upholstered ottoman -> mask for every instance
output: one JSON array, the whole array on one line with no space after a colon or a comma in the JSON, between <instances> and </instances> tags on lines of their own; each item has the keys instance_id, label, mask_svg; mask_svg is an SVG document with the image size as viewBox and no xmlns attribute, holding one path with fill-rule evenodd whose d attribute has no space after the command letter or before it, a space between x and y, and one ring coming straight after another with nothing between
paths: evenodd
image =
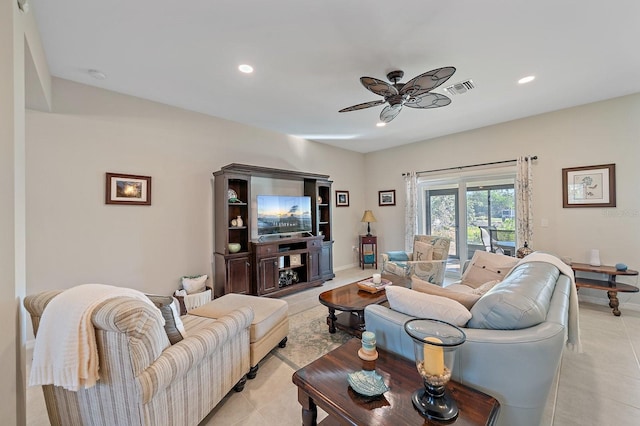
<instances>
[{"instance_id":1,"label":"upholstered ottoman","mask_svg":"<svg viewBox=\"0 0 640 426\"><path fill-rule=\"evenodd\" d=\"M216 319L238 308L247 306L252 308L254 312L254 318L250 328L250 358L251 368L247 377L252 380L257 374L259 361L265 356L277 345L282 348L286 346L287 336L289 328L288 305L286 301L271 298L229 293L213 300L197 308L191 310L187 314Z\"/></svg>"}]
</instances>

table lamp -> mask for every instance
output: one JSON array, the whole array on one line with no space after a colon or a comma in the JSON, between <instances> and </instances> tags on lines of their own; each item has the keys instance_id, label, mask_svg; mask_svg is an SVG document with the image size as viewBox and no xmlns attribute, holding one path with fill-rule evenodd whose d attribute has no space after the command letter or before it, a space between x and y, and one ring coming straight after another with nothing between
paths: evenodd
<instances>
[{"instance_id":1,"label":"table lamp","mask_svg":"<svg viewBox=\"0 0 640 426\"><path fill-rule=\"evenodd\" d=\"M365 210L364 214L361 220L361 222L367 222L367 235L365 236L372 236L371 232L370 231L370 222L376 222L376 219L373 214L371 210Z\"/></svg>"}]
</instances>

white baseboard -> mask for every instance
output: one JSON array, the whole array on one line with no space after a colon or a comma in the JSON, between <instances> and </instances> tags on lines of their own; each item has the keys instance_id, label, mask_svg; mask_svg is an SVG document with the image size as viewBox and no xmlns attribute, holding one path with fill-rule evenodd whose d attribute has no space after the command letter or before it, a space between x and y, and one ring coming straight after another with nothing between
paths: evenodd
<instances>
[{"instance_id":1,"label":"white baseboard","mask_svg":"<svg viewBox=\"0 0 640 426\"><path fill-rule=\"evenodd\" d=\"M354 263L353 264L349 264L344 266L333 268L334 272L336 272L341 271L358 267L358 264Z\"/></svg>"}]
</instances>

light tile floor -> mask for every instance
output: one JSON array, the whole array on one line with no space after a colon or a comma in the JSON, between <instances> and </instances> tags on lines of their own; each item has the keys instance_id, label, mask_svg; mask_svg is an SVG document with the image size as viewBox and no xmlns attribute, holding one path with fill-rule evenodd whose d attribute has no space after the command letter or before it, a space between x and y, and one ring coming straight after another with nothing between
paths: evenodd
<instances>
[{"instance_id":1,"label":"light tile floor","mask_svg":"<svg viewBox=\"0 0 640 426\"><path fill-rule=\"evenodd\" d=\"M584 353L580 354L564 351L559 374L548 400L542 426L572 426L601 425L634 426L640 424L640 312L625 308L621 317L614 317L609 307L580 302L580 323ZM294 370L274 355L270 354L261 362L257 378L249 380L243 392L237 393L231 391L199 426L232 425L301 425L300 407L297 401L297 389L291 380ZM297 313L317 305L317 295L321 292L371 275L371 269L363 270L355 268L336 273L336 278L319 287L285 297L289 304L290 314ZM41 391L38 387L27 390L27 424L31 426L49 425ZM327 414L320 412L318 421Z\"/></svg>"}]
</instances>

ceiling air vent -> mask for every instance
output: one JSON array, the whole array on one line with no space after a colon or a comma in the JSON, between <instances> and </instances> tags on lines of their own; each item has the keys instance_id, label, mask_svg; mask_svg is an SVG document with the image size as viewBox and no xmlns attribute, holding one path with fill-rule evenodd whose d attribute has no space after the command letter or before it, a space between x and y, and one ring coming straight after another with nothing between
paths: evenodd
<instances>
[{"instance_id":1,"label":"ceiling air vent","mask_svg":"<svg viewBox=\"0 0 640 426\"><path fill-rule=\"evenodd\" d=\"M445 88L444 90L449 94L454 95L458 95L463 94L475 88L474 82L471 79L459 82Z\"/></svg>"}]
</instances>

